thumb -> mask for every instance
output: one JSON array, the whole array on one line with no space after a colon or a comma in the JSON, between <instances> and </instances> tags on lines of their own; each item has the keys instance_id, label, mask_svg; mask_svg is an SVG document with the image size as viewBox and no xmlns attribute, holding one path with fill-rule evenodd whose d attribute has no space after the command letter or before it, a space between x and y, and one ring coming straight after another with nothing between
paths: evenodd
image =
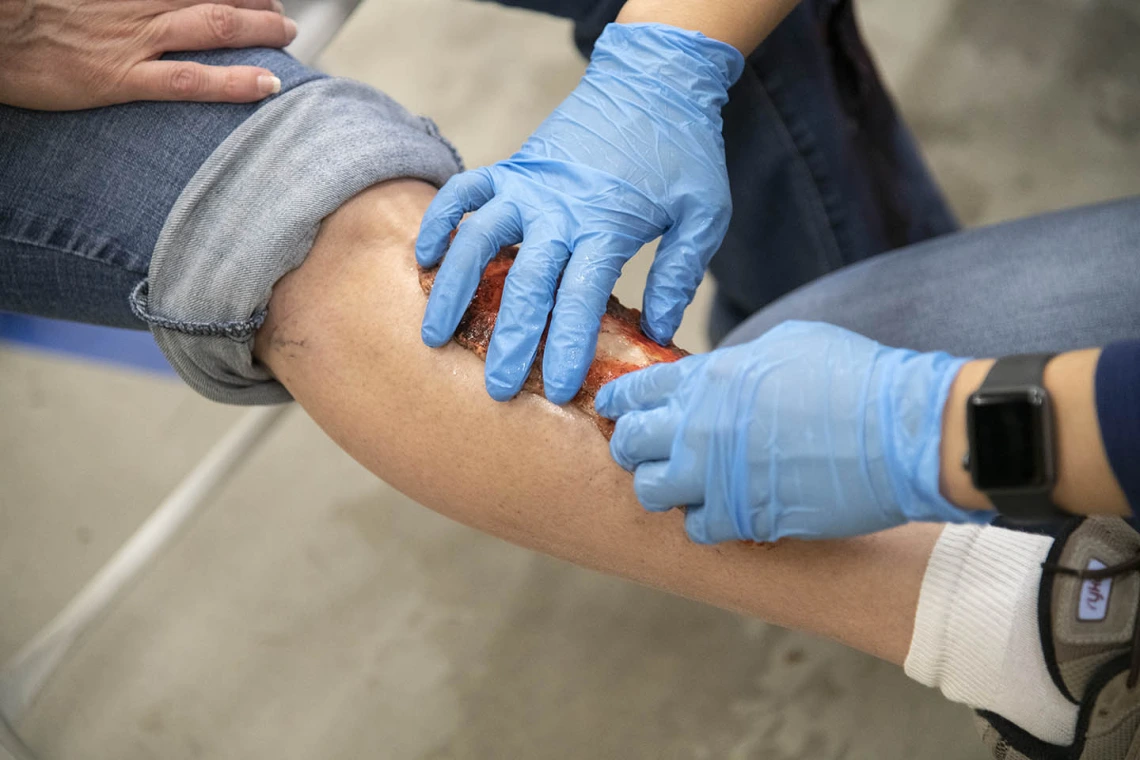
<instances>
[{"instance_id":1,"label":"thumb","mask_svg":"<svg viewBox=\"0 0 1140 760\"><path fill-rule=\"evenodd\" d=\"M667 344L673 337L681 322L685 310L692 301L706 270L707 264L720 245L727 229L727 215L722 223L719 213L712 216L699 212L686 214L663 235L648 274L643 303L642 328L649 337L661 344Z\"/></svg>"},{"instance_id":2,"label":"thumb","mask_svg":"<svg viewBox=\"0 0 1140 760\"><path fill-rule=\"evenodd\" d=\"M631 412L648 410L668 403L670 398L693 371L704 364L706 355L685 357L675 362L654 364L621 376L604 385L596 395L595 407L599 414L610 419L616 419Z\"/></svg>"}]
</instances>

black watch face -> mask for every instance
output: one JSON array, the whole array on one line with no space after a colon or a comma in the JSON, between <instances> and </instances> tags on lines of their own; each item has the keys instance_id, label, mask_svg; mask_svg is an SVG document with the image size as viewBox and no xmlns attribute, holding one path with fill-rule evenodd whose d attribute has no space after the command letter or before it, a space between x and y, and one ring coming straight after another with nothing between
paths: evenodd
<instances>
[{"instance_id":1,"label":"black watch face","mask_svg":"<svg viewBox=\"0 0 1140 760\"><path fill-rule=\"evenodd\" d=\"M1038 391L1029 391L979 393L970 398L969 413L972 433L971 437L970 468L975 487L983 491L1043 487L1049 484L1050 474L1046 446L1046 397Z\"/></svg>"}]
</instances>

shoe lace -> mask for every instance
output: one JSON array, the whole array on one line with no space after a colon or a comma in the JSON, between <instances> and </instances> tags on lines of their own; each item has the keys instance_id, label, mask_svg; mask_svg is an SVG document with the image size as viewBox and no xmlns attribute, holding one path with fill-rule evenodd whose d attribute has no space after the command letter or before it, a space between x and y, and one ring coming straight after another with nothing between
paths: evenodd
<instances>
[{"instance_id":1,"label":"shoe lace","mask_svg":"<svg viewBox=\"0 0 1140 760\"><path fill-rule=\"evenodd\" d=\"M1043 562L1041 566L1044 572L1075 577L1080 581L1105 579L1115 577L1140 570L1140 554L1132 558L1111 566L1097 569L1079 569L1067 567L1056 563ZM1127 684L1128 689L1134 688L1140 678L1140 604L1138 604L1136 615L1133 626L1130 655L1130 666Z\"/></svg>"}]
</instances>

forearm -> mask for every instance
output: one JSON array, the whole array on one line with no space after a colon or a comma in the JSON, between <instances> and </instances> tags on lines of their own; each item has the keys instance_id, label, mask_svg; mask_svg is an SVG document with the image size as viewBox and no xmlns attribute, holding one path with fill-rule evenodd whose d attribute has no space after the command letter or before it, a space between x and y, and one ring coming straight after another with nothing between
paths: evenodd
<instances>
[{"instance_id":1,"label":"forearm","mask_svg":"<svg viewBox=\"0 0 1140 760\"><path fill-rule=\"evenodd\" d=\"M423 504L464 523L520 545L700 601L830 637L898 664L906 657L923 570L941 528L922 524L848 541L704 547L688 542L678 514L649 515L636 503L630 475L612 463L606 442L590 421L526 393L506 405L490 400L483 387L483 364L476 356L452 343L441 349L425 348L418 333L425 304L412 252L420 218L435 190L427 184L401 181L380 185L355 198L326 220L306 263L277 283L256 347L256 354L335 441L375 474Z\"/></svg>"},{"instance_id":2,"label":"forearm","mask_svg":"<svg viewBox=\"0 0 1140 760\"><path fill-rule=\"evenodd\" d=\"M687 0L628 0L617 19L617 23L639 23L654 22L702 32L708 37L731 44L746 55L752 52L776 27L795 6L798 0L719 0L715 2L691 2Z\"/></svg>"},{"instance_id":3,"label":"forearm","mask_svg":"<svg viewBox=\"0 0 1140 760\"><path fill-rule=\"evenodd\" d=\"M1044 383L1052 398L1055 430L1057 481L1052 500L1061 508L1076 514L1130 515L1129 506L1112 470L1101 438L1095 399L1095 376L1100 349L1064 353L1052 360L1046 368ZM941 489L946 498L959 506L972 509L993 509L985 494L974 488L969 474L961 464L967 451L966 411L967 399L981 385L994 360L976 360L965 365L954 382L946 404L943 422Z\"/></svg>"}]
</instances>

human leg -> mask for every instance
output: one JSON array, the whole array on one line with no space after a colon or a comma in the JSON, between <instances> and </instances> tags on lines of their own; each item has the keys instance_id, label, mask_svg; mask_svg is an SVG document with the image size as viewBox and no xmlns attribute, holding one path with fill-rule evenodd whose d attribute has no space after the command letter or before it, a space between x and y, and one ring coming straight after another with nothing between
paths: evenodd
<instances>
[{"instance_id":1,"label":"human leg","mask_svg":"<svg viewBox=\"0 0 1140 760\"><path fill-rule=\"evenodd\" d=\"M321 80L295 86L251 113L195 104L184 118L157 105L137 104L137 121L122 127L123 110L105 109L68 123L65 115L4 114L3 133L29 140L0 176L17 178L34 191L35 177L53 173L62 180L39 195L2 195L6 208L35 199L33 211L56 212L48 232L71 222L123 244L135 262L122 268L113 254L97 259L100 267L124 269L122 280L93 300L99 322L130 323L129 313L148 320L168 355L192 385L215 398L241 402L298 399L344 447L384 478L443 513L516 542L616 574L788 625L818 631L897 662L904 656L919 579L937 529L921 526L837 545L822 544L704 549L690 545L673 517L649 517L636 505L628 475L611 462L605 441L591 424L533 397L499 406L482 391L479 360L453 346L438 352L425 348L418 335L424 302L412 256L412 242L433 185L412 181L397 193L378 189L341 208L347 180L366 187L388 175L434 180L457 164L449 148L421 121L392 109L354 85ZM43 299L38 310L74 318L77 295L55 284L4 277L5 299L27 287ZM218 120L223 125L190 161L176 150L188 122L195 141ZM259 363L250 350L272 288L274 307L262 335L272 335ZM18 235L5 235L2 259L40 254ZM89 281L83 248L63 245L52 254L76 257L76 285ZM161 188L139 188L131 164L147 160L143 177L170 172ZM66 157L55 159L47 136L37 151L33 134L58 127ZM859 588L884 588L872 599L858 600ZM127 311L131 283L145 282ZM416 152L388 149L416 140ZM311 101L322 90L336 102ZM329 132L354 130L330 143ZM322 236L308 255L318 225ZM292 276L277 279L304 261Z\"/></svg>"},{"instance_id":2,"label":"human leg","mask_svg":"<svg viewBox=\"0 0 1140 760\"><path fill-rule=\"evenodd\" d=\"M338 173L307 162L313 176L295 176L286 160L259 169L243 159L262 144L282 153L291 145L274 143L282 123L263 119L256 124L242 123L197 169L166 215L147 291L140 291L139 311L153 321L169 354L185 359L179 368L212 395L240 401L283 397L245 394L287 388L342 445L381 476L442 513L506 538L583 564L785 625L820 632L898 663L905 654L921 578L938 527L916 526L847 542L701 548L687 544L675 517L645 516L634 501L628 475L611 463L604 442L590 425L531 397L500 407L482 394L477 359L454 348L432 353L420 344L417 326L424 301L411 259L412 237L431 189L424 185L407 198L371 194L335 212L309 258L309 223L287 215L296 204L287 183L332 181ZM250 340L258 322L261 287L270 307L258 363L250 354ZM283 207L224 200L266 190L280 194ZM239 301L218 284L250 284ZM302 260L301 266L269 292L279 275ZM414 167L396 163L400 176L415 175ZM343 204L325 196L330 211ZM256 248L263 237L270 248Z\"/></svg>"},{"instance_id":3,"label":"human leg","mask_svg":"<svg viewBox=\"0 0 1140 760\"><path fill-rule=\"evenodd\" d=\"M604 441L588 421L527 394L505 405L492 402L482 390L479 359L454 345L438 350L425 349L415 335L423 302L412 254L417 219L433 193L420 183L390 183L363 193L327 220L307 261L277 284L255 352L331 437L373 472L422 503L454 519L510 541L589 567L787 626L822 634L897 663L900 647L917 653L912 637L924 643L929 685L951 684L946 695L1004 713L1030 727L1023 744L1072 744L1078 754L1092 735L1079 720L1083 713L1052 685L1036 617L1041 561L1052 553L1053 538L990 527L969 527L969 537L921 523L849 541L697 546L684 540L679 514L645 514L633 500L629 476L606 457ZM1104 705L1101 690L1088 692L1090 710ZM928 587L949 603L940 609L929 600ZM913 622L925 596L927 604L918 629ZM918 606L912 606L915 580L921 580ZM1113 728L1111 738L1127 737L1127 728ZM1115 641L1103 649L1110 655L1121 647Z\"/></svg>"},{"instance_id":4,"label":"human leg","mask_svg":"<svg viewBox=\"0 0 1140 760\"><path fill-rule=\"evenodd\" d=\"M861 37L851 0L812 0L801 4L753 55L724 112L726 151L733 191L734 217L724 244L709 267L718 285L709 332L715 344L740 322L779 297L834 270L891 250L955 231L956 221L881 79Z\"/></svg>"},{"instance_id":5,"label":"human leg","mask_svg":"<svg viewBox=\"0 0 1140 760\"><path fill-rule=\"evenodd\" d=\"M388 483L442 514L506 540L592 568L790 627L813 631L898 663L909 642L915 592L939 526L917 525L849 541L701 547L686 540L679 514L649 515L637 504L630 475L611 461L606 441L589 420L528 394L502 405L489 399L482 385L482 364L475 355L454 345L429 350L419 338L419 323L425 304L412 253L418 222L433 192L423 183L390 183L364 193L328 219L304 264L277 283L255 353L316 421L346 451Z\"/></svg>"},{"instance_id":6,"label":"human leg","mask_svg":"<svg viewBox=\"0 0 1140 760\"><path fill-rule=\"evenodd\" d=\"M757 313L726 338L725 344L737 344L754 338L783 321L793 319L829 322L858 332L888 345L924 351L942 350L960 356L990 357L1022 352L1074 350L1132 338L1140 333L1140 266L1140 199L1133 198L957 233L871 259L830 274L786 296Z\"/></svg>"}]
</instances>

